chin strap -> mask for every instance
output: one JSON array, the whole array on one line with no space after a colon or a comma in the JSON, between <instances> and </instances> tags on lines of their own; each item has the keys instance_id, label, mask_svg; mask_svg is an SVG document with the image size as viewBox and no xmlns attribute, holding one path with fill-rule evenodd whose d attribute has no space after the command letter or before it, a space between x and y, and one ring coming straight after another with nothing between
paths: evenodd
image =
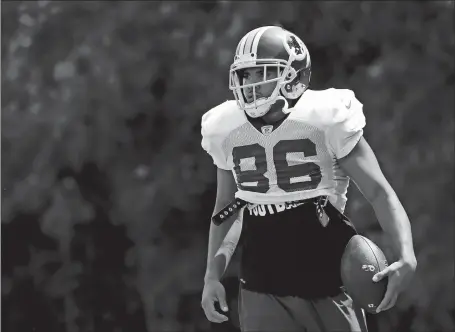
<instances>
[{"instance_id":1,"label":"chin strap","mask_svg":"<svg viewBox=\"0 0 455 332\"><path fill-rule=\"evenodd\" d=\"M280 111L284 113L285 114L290 113L288 102L284 97L280 96L279 97L278 96L273 104L271 104L271 105L268 112L273 111Z\"/></svg>"},{"instance_id":2,"label":"chin strap","mask_svg":"<svg viewBox=\"0 0 455 332\"><path fill-rule=\"evenodd\" d=\"M258 111L258 113L251 112L250 110L245 110L250 117L255 118L263 116L269 112L274 108L278 108L282 110L282 112L286 114L290 112L288 102L283 96L278 96L275 100L274 102L269 105L262 105L258 107L257 109L259 109L259 107L268 107L263 113ZM283 102L283 106L280 106L279 100Z\"/></svg>"},{"instance_id":3,"label":"chin strap","mask_svg":"<svg viewBox=\"0 0 455 332\"><path fill-rule=\"evenodd\" d=\"M281 100L283 101L283 105L281 109L283 113L288 114L286 113L290 113L288 102L283 96L278 96L276 99L275 103L272 106L276 104L277 104L277 102Z\"/></svg>"}]
</instances>

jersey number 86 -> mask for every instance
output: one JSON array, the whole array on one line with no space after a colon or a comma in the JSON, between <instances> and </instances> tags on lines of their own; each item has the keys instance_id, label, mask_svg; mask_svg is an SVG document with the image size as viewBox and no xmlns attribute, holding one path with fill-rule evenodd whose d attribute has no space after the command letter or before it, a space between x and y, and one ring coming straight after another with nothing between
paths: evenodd
<instances>
[{"instance_id":1,"label":"jersey number 86","mask_svg":"<svg viewBox=\"0 0 455 332\"><path fill-rule=\"evenodd\" d=\"M298 139L296 140L283 140L278 142L273 148L273 161L275 166L277 179L277 186L284 191L289 192L308 190L317 188L322 178L320 167L316 163L310 162L289 166L286 159L286 154L293 152L303 152L306 157L316 156L316 145L309 139ZM256 144L235 147L232 151L234 168L236 174L238 187L242 190L262 193L266 193L270 189L269 180L265 175L267 171L267 161L265 148L257 143ZM240 163L241 159L252 158L253 156L256 170L241 170ZM311 180L291 183L293 177L309 176ZM258 182L256 186L244 185L244 183Z\"/></svg>"}]
</instances>

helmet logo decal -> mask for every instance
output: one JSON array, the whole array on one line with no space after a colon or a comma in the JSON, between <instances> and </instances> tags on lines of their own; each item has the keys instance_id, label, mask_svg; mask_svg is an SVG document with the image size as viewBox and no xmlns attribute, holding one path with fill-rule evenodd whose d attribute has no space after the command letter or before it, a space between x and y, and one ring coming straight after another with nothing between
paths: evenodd
<instances>
[{"instance_id":1,"label":"helmet logo decal","mask_svg":"<svg viewBox=\"0 0 455 332\"><path fill-rule=\"evenodd\" d=\"M297 40L296 40L295 36L291 35L287 38L287 44L288 44L290 49L294 49L293 50L296 55L303 55L304 53L301 46Z\"/></svg>"},{"instance_id":2,"label":"helmet logo decal","mask_svg":"<svg viewBox=\"0 0 455 332\"><path fill-rule=\"evenodd\" d=\"M309 60L307 48L299 38L292 34L288 34L284 40L283 39L283 43L287 51L290 55L290 57L294 60L301 61L307 58L307 64Z\"/></svg>"}]
</instances>

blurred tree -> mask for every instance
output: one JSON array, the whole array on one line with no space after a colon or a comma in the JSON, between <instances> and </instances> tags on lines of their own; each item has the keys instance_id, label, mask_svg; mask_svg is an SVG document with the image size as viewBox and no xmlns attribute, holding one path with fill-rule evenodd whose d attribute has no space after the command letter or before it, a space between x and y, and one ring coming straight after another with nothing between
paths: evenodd
<instances>
[{"instance_id":1,"label":"blurred tree","mask_svg":"<svg viewBox=\"0 0 455 332\"><path fill-rule=\"evenodd\" d=\"M207 331L211 328L200 307L209 221L215 196L215 170L208 155L200 147L200 117L205 111L232 96L227 88L227 75L236 43L248 31L260 25L280 24L301 36L310 49L313 64L312 89L351 88L363 103L367 121L366 136L377 154L386 175L395 188L411 218L419 264L416 278L393 310L368 318L378 331L450 331L454 329L453 264L453 113L454 64L453 1L413 2L250 2L213 1L209 2L2 1L2 233L3 267L2 271L3 327L9 331L102 331ZM370 207L353 185L349 194L348 213L360 231L390 252ZM235 276L235 263L229 274Z\"/></svg>"}]
</instances>

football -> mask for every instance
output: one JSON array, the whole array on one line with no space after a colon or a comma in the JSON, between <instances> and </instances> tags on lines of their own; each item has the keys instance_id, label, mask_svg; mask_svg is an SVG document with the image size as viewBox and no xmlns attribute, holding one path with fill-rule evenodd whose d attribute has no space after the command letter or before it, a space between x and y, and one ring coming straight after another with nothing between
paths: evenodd
<instances>
[{"instance_id":1,"label":"football","mask_svg":"<svg viewBox=\"0 0 455 332\"><path fill-rule=\"evenodd\" d=\"M343 284L347 294L361 307L369 313L375 313L378 306L384 297L387 287L387 278L384 278L378 282L373 282L372 277L377 273L385 269L388 265L387 260L382 250L373 242L364 236L358 235L354 235L347 244L344 251L341 262L341 276Z\"/></svg>"}]
</instances>

